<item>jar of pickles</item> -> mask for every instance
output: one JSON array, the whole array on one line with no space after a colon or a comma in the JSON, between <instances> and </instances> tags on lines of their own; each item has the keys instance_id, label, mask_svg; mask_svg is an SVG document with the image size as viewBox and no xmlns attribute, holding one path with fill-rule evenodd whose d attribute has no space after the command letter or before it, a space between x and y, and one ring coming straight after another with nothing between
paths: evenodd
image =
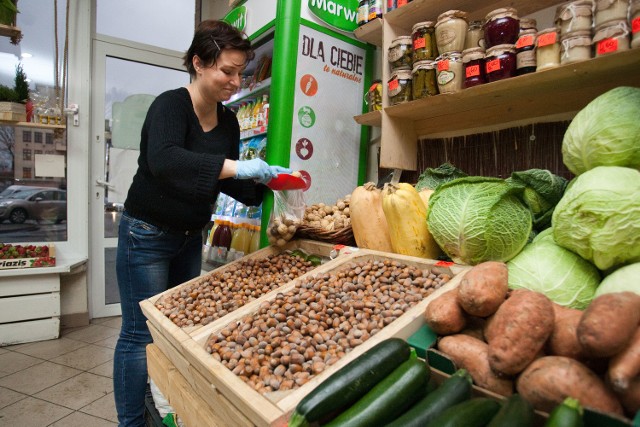
<instances>
[{"instance_id":1,"label":"jar of pickles","mask_svg":"<svg viewBox=\"0 0 640 427\"><path fill-rule=\"evenodd\" d=\"M521 75L537 71L536 70L536 64L535 41L536 40L537 30L533 28L529 28L521 31L517 42L516 43L516 74Z\"/></svg>"},{"instance_id":2,"label":"jar of pickles","mask_svg":"<svg viewBox=\"0 0 640 427\"><path fill-rule=\"evenodd\" d=\"M435 60L438 55L437 46L435 36L435 23L432 21L426 21L415 24L412 28L413 56L413 61L431 60Z\"/></svg>"},{"instance_id":3,"label":"jar of pickles","mask_svg":"<svg viewBox=\"0 0 640 427\"><path fill-rule=\"evenodd\" d=\"M464 49L468 49L473 48L480 47L484 48L484 42L483 21L478 20L474 21L470 21L466 35Z\"/></svg>"},{"instance_id":4,"label":"jar of pickles","mask_svg":"<svg viewBox=\"0 0 640 427\"><path fill-rule=\"evenodd\" d=\"M462 56L460 52L449 52L442 54L437 58L436 79L438 86L439 93L455 93L461 91L464 86L464 67L462 61Z\"/></svg>"},{"instance_id":5,"label":"jar of pickles","mask_svg":"<svg viewBox=\"0 0 640 427\"><path fill-rule=\"evenodd\" d=\"M631 48L635 48L640 47L640 0L634 0L631 5L629 13L631 26L632 30L632 40L630 44Z\"/></svg>"},{"instance_id":6,"label":"jar of pickles","mask_svg":"<svg viewBox=\"0 0 640 427\"><path fill-rule=\"evenodd\" d=\"M412 96L414 100L436 95L438 94L436 79L436 69L437 65L435 60L422 60L414 63L412 74Z\"/></svg>"},{"instance_id":7,"label":"jar of pickles","mask_svg":"<svg viewBox=\"0 0 640 427\"><path fill-rule=\"evenodd\" d=\"M595 45L595 55L596 57L620 51L629 50L630 48L630 44L629 39L630 29L626 19L620 20L606 22L597 27L596 26L593 42Z\"/></svg>"},{"instance_id":8,"label":"jar of pickles","mask_svg":"<svg viewBox=\"0 0 640 427\"><path fill-rule=\"evenodd\" d=\"M486 82L492 82L516 76L516 52L515 45L511 44L504 44L500 45L496 45L486 50L485 62Z\"/></svg>"},{"instance_id":9,"label":"jar of pickles","mask_svg":"<svg viewBox=\"0 0 640 427\"><path fill-rule=\"evenodd\" d=\"M578 0L565 3L557 7L555 18L556 27L560 29L560 37L571 32L580 31L586 31L591 29L593 18L593 9L594 5L592 0Z\"/></svg>"},{"instance_id":10,"label":"jar of pickles","mask_svg":"<svg viewBox=\"0 0 640 427\"><path fill-rule=\"evenodd\" d=\"M536 66L538 71L558 66L560 62L560 46L559 46L557 29L553 27L539 31L536 40Z\"/></svg>"},{"instance_id":11,"label":"jar of pickles","mask_svg":"<svg viewBox=\"0 0 640 427\"><path fill-rule=\"evenodd\" d=\"M485 53L483 48L479 47L475 47L473 48L465 49L462 53L462 60L464 65L465 75L464 87L467 88L486 83L485 72Z\"/></svg>"},{"instance_id":12,"label":"jar of pickles","mask_svg":"<svg viewBox=\"0 0 640 427\"><path fill-rule=\"evenodd\" d=\"M560 41L561 53L560 64L567 64L587 60L592 57L592 45L591 30L571 32L562 36Z\"/></svg>"},{"instance_id":13,"label":"jar of pickles","mask_svg":"<svg viewBox=\"0 0 640 427\"><path fill-rule=\"evenodd\" d=\"M401 103L407 102L412 100L412 71L410 67L403 67L405 66L392 70L390 78L388 81L388 94L390 105L395 105Z\"/></svg>"},{"instance_id":14,"label":"jar of pickles","mask_svg":"<svg viewBox=\"0 0 640 427\"><path fill-rule=\"evenodd\" d=\"M486 17L484 27L484 32L485 48L487 49L494 46L504 44L515 44L517 40L520 28L518 15L516 9L512 8L502 8L491 11Z\"/></svg>"},{"instance_id":15,"label":"jar of pickles","mask_svg":"<svg viewBox=\"0 0 640 427\"><path fill-rule=\"evenodd\" d=\"M629 0L596 0L595 6L594 26L598 27L604 23L610 21L626 19L629 6Z\"/></svg>"},{"instance_id":16,"label":"jar of pickles","mask_svg":"<svg viewBox=\"0 0 640 427\"><path fill-rule=\"evenodd\" d=\"M371 85L365 96L365 100L368 106L368 110L369 112L382 110L382 85L381 80L374 80Z\"/></svg>"},{"instance_id":17,"label":"jar of pickles","mask_svg":"<svg viewBox=\"0 0 640 427\"><path fill-rule=\"evenodd\" d=\"M450 10L439 15L435 25L436 41L439 54L443 54L449 52L459 52L464 49L465 41L468 25L467 13L459 10Z\"/></svg>"},{"instance_id":18,"label":"jar of pickles","mask_svg":"<svg viewBox=\"0 0 640 427\"><path fill-rule=\"evenodd\" d=\"M400 36L393 40L392 41L388 49L388 61L390 64L392 69L405 66L406 67L411 67L413 62L412 57L412 36Z\"/></svg>"}]
</instances>

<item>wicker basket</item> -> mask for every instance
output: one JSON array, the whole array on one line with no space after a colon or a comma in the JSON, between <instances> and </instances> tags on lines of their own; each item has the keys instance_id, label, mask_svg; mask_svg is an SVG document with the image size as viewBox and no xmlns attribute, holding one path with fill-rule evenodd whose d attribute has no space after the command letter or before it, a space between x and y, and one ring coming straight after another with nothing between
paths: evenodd
<instances>
[{"instance_id":1,"label":"wicker basket","mask_svg":"<svg viewBox=\"0 0 640 427\"><path fill-rule=\"evenodd\" d=\"M300 238L304 238L312 240L325 242L335 244L341 244L351 246L356 246L355 241L351 225L336 230L328 231L317 228L309 227L301 224L296 231L296 236Z\"/></svg>"}]
</instances>

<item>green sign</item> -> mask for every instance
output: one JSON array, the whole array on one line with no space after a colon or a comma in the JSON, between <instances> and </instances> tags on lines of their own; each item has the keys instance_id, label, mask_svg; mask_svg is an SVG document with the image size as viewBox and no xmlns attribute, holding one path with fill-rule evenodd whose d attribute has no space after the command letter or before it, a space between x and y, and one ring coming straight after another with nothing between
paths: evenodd
<instances>
[{"instance_id":1,"label":"green sign","mask_svg":"<svg viewBox=\"0 0 640 427\"><path fill-rule=\"evenodd\" d=\"M231 10L223 19L223 20L236 28L241 31L245 31L244 30L246 26L247 11L246 6L240 6Z\"/></svg>"},{"instance_id":2,"label":"green sign","mask_svg":"<svg viewBox=\"0 0 640 427\"><path fill-rule=\"evenodd\" d=\"M357 27L357 18L358 0L308 0L308 6L311 12L319 19L333 27L345 31L354 31Z\"/></svg>"}]
</instances>

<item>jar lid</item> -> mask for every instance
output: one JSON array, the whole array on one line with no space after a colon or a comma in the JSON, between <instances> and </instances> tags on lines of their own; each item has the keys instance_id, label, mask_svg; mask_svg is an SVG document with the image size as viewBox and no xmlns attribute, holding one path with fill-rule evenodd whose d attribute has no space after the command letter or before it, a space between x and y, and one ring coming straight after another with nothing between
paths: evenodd
<instances>
[{"instance_id":1,"label":"jar lid","mask_svg":"<svg viewBox=\"0 0 640 427\"><path fill-rule=\"evenodd\" d=\"M633 15L637 12L640 11L640 0L633 0L630 6L630 18L633 19Z\"/></svg>"},{"instance_id":2,"label":"jar lid","mask_svg":"<svg viewBox=\"0 0 640 427\"><path fill-rule=\"evenodd\" d=\"M468 22L468 13L460 10L450 10L443 13L438 16L436 26L437 26L451 19L457 19L455 18L463 19Z\"/></svg>"},{"instance_id":3,"label":"jar lid","mask_svg":"<svg viewBox=\"0 0 640 427\"><path fill-rule=\"evenodd\" d=\"M593 43L597 43L605 39L626 36L630 33L630 29L626 19L622 19L620 20L613 20L605 22L601 24L596 27L595 32L593 39Z\"/></svg>"},{"instance_id":4,"label":"jar lid","mask_svg":"<svg viewBox=\"0 0 640 427\"><path fill-rule=\"evenodd\" d=\"M520 20L520 28L521 30L530 29L536 29L537 32L537 23L536 19L530 18L523 18L521 19Z\"/></svg>"},{"instance_id":5,"label":"jar lid","mask_svg":"<svg viewBox=\"0 0 640 427\"><path fill-rule=\"evenodd\" d=\"M472 47L474 48L469 48L462 51L462 59L464 63L474 60L481 59L485 57L485 52L484 48L480 47Z\"/></svg>"},{"instance_id":6,"label":"jar lid","mask_svg":"<svg viewBox=\"0 0 640 427\"><path fill-rule=\"evenodd\" d=\"M514 8L508 7L503 8L499 8L492 11L487 14L485 18L485 23L491 20L507 17L511 17L517 19L518 19L517 10Z\"/></svg>"},{"instance_id":7,"label":"jar lid","mask_svg":"<svg viewBox=\"0 0 640 427\"><path fill-rule=\"evenodd\" d=\"M592 0L577 0L570 2L564 3L557 7L554 22L558 23L560 21L567 21L579 16L584 17L589 17L593 15L594 4Z\"/></svg>"},{"instance_id":8,"label":"jar lid","mask_svg":"<svg viewBox=\"0 0 640 427\"><path fill-rule=\"evenodd\" d=\"M447 60L460 61L462 57L462 53L457 51L453 51L451 52L447 52L440 55L436 58L436 62L438 62L443 60Z\"/></svg>"},{"instance_id":9,"label":"jar lid","mask_svg":"<svg viewBox=\"0 0 640 427\"><path fill-rule=\"evenodd\" d=\"M437 64L435 60L419 60L421 61L416 61L413 65L413 69L412 71L414 74L417 70L422 69L435 69Z\"/></svg>"},{"instance_id":10,"label":"jar lid","mask_svg":"<svg viewBox=\"0 0 640 427\"><path fill-rule=\"evenodd\" d=\"M469 22L469 28L476 28L481 27L484 25L484 21L482 20L475 20Z\"/></svg>"},{"instance_id":11,"label":"jar lid","mask_svg":"<svg viewBox=\"0 0 640 427\"><path fill-rule=\"evenodd\" d=\"M534 28L530 28L522 30L521 30L518 37L520 37L524 35L537 35L538 31Z\"/></svg>"},{"instance_id":12,"label":"jar lid","mask_svg":"<svg viewBox=\"0 0 640 427\"><path fill-rule=\"evenodd\" d=\"M389 48L391 48L395 47L399 45L412 45L412 37L410 36L400 36L392 40Z\"/></svg>"},{"instance_id":13,"label":"jar lid","mask_svg":"<svg viewBox=\"0 0 640 427\"><path fill-rule=\"evenodd\" d=\"M581 46L589 46L592 44L591 33L588 29L583 31L576 31L565 34L561 39L561 46L565 51L574 47Z\"/></svg>"},{"instance_id":14,"label":"jar lid","mask_svg":"<svg viewBox=\"0 0 640 427\"><path fill-rule=\"evenodd\" d=\"M497 45L493 46L486 51L486 57L499 55L503 53L515 53L516 49L514 44L499 44L501 45Z\"/></svg>"},{"instance_id":15,"label":"jar lid","mask_svg":"<svg viewBox=\"0 0 640 427\"><path fill-rule=\"evenodd\" d=\"M404 67L398 67L392 70L391 73L390 77L389 82L394 80L395 79L399 79L404 80L413 78L412 77L411 72L412 72L411 68L407 66L402 66Z\"/></svg>"},{"instance_id":16,"label":"jar lid","mask_svg":"<svg viewBox=\"0 0 640 427\"><path fill-rule=\"evenodd\" d=\"M621 1L628 4L630 0L596 0L595 7L595 11L599 11L607 9L611 7L616 3L620 1Z\"/></svg>"},{"instance_id":17,"label":"jar lid","mask_svg":"<svg viewBox=\"0 0 640 427\"><path fill-rule=\"evenodd\" d=\"M422 28L428 28L435 27L435 22L433 21L426 21L422 22L419 22L412 26L412 33L416 31L417 29Z\"/></svg>"}]
</instances>

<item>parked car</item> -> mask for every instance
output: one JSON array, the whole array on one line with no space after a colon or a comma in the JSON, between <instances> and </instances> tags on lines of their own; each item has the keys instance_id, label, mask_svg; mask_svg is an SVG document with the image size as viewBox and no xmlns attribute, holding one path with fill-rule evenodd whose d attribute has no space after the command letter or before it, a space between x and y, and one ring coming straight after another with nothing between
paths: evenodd
<instances>
[{"instance_id":1,"label":"parked car","mask_svg":"<svg viewBox=\"0 0 640 427\"><path fill-rule=\"evenodd\" d=\"M13 223L18 224L24 223L28 219L53 221L51 222L59 223L67 219L67 202L66 191L52 188L40 189L23 191L13 194L11 198L0 199L0 221L8 220Z\"/></svg>"},{"instance_id":2,"label":"parked car","mask_svg":"<svg viewBox=\"0 0 640 427\"><path fill-rule=\"evenodd\" d=\"M49 187L34 186L18 185L10 185L1 192L0 193L0 199L12 198L15 194L26 191L35 190L48 189Z\"/></svg>"}]
</instances>

